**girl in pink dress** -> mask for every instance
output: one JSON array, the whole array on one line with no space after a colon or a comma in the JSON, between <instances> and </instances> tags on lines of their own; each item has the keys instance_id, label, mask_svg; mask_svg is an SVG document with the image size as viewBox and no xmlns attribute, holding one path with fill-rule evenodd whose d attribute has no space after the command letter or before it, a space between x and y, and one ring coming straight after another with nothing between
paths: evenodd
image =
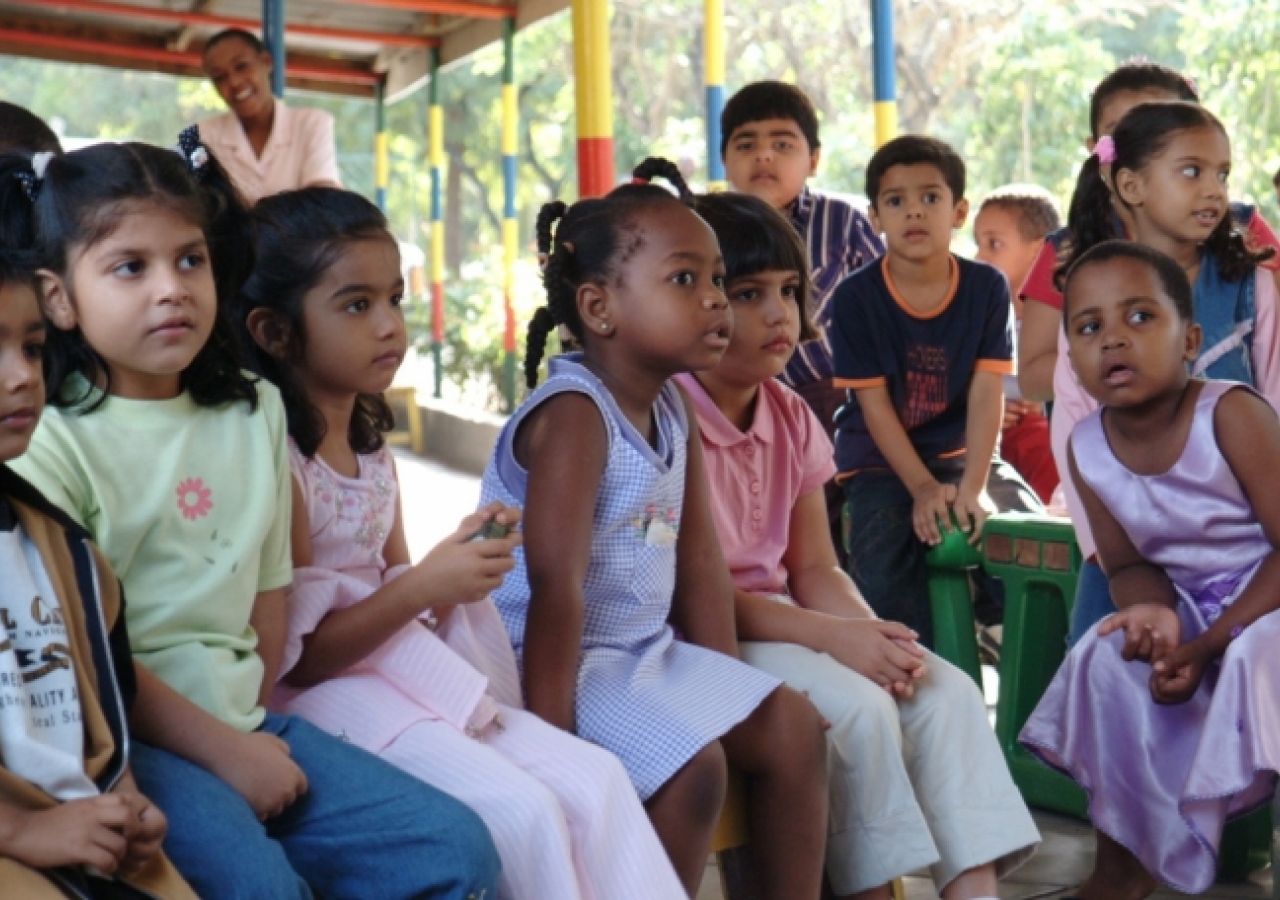
<instances>
[{"instance_id":1,"label":"girl in pink dress","mask_svg":"<svg viewBox=\"0 0 1280 900\"><path fill-rule=\"evenodd\" d=\"M1201 329L1193 320L1191 286L1175 259L1136 242L1110 241L1085 253L1067 274L1064 313L1070 356L1083 387L1102 406L1075 426L1068 459L1119 611L1083 637L1064 663L1019 739L1041 758L1071 775L1090 795L1089 813L1099 833L1095 870L1079 890L1080 897L1136 900L1154 891L1158 880L1183 892L1202 892L1212 884L1224 821L1270 801L1280 767L1280 657L1274 652L1280 637L1280 497L1272 487L1280 459L1280 424L1273 409L1250 388L1235 382L1192 379L1187 369L1200 353ZM1166 191L1221 196L1214 170L1187 165Z\"/></svg>"},{"instance_id":2,"label":"girl in pink dress","mask_svg":"<svg viewBox=\"0 0 1280 900\"><path fill-rule=\"evenodd\" d=\"M288 415L294 494L293 548L295 571L289 603L288 641L274 704L362 747L471 805L490 828L504 865L498 896L515 900L600 900L684 897L683 891L621 763L608 752L549 725L523 709L513 649L489 595L512 567L520 511L494 502L463 520L458 530L415 565L409 565L393 461L381 435L393 422L381 392L389 386L407 348L398 250L379 211L359 195L331 188L309 188L264 199L255 207L256 265L241 294L237 315L252 342L259 372L280 387ZM505 536L471 540L494 523L513 529Z\"/></svg>"}]
</instances>

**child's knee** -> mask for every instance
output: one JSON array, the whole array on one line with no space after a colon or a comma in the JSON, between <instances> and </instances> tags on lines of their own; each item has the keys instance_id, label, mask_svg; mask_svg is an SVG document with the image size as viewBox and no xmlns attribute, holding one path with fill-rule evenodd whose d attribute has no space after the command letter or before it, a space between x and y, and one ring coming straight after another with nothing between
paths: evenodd
<instances>
[{"instance_id":1,"label":"child's knee","mask_svg":"<svg viewBox=\"0 0 1280 900\"><path fill-rule=\"evenodd\" d=\"M713 741L692 757L678 773L669 780L651 801L664 794L663 802L676 802L682 807L689 822L713 822L717 820L723 805L727 789L728 766L723 748L718 741ZM668 798L674 793L678 798Z\"/></svg>"},{"instance_id":2,"label":"child's knee","mask_svg":"<svg viewBox=\"0 0 1280 900\"><path fill-rule=\"evenodd\" d=\"M824 719L805 695L784 686L767 698L757 710L757 724L770 739L771 755L777 765L788 767L808 767L825 774L827 750Z\"/></svg>"}]
</instances>

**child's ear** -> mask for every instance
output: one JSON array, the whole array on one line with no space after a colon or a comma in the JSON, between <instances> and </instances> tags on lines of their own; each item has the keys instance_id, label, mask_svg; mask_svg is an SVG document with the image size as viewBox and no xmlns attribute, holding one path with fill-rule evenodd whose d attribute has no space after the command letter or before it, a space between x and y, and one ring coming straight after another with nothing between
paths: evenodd
<instances>
[{"instance_id":1,"label":"child's ear","mask_svg":"<svg viewBox=\"0 0 1280 900\"><path fill-rule=\"evenodd\" d=\"M810 162L809 177L815 176L820 162L821 154L821 148L816 148L811 150L810 155Z\"/></svg>"},{"instance_id":2,"label":"child's ear","mask_svg":"<svg viewBox=\"0 0 1280 900\"><path fill-rule=\"evenodd\" d=\"M273 310L258 306L249 312L246 321L246 326L254 341L261 349L275 359L286 360L290 355L292 339L292 328L284 317Z\"/></svg>"},{"instance_id":3,"label":"child's ear","mask_svg":"<svg viewBox=\"0 0 1280 900\"><path fill-rule=\"evenodd\" d=\"M78 318L64 279L47 269L40 269L36 271L38 297L43 313L57 329L64 331L71 331L77 326Z\"/></svg>"},{"instance_id":4,"label":"child's ear","mask_svg":"<svg viewBox=\"0 0 1280 900\"><path fill-rule=\"evenodd\" d=\"M884 230L878 217L876 204L873 200L868 207L868 216L876 233L883 234Z\"/></svg>"},{"instance_id":5,"label":"child's ear","mask_svg":"<svg viewBox=\"0 0 1280 900\"><path fill-rule=\"evenodd\" d=\"M1203 341L1203 331L1200 325L1192 322L1186 329L1184 352L1184 360L1188 363L1193 363L1199 358L1200 352Z\"/></svg>"},{"instance_id":6,"label":"child's ear","mask_svg":"<svg viewBox=\"0 0 1280 900\"><path fill-rule=\"evenodd\" d=\"M953 224L953 228L958 229L964 227L969 211L969 201L963 197L955 204L955 214Z\"/></svg>"},{"instance_id":7,"label":"child's ear","mask_svg":"<svg viewBox=\"0 0 1280 900\"><path fill-rule=\"evenodd\" d=\"M606 289L599 285L587 282L579 286L575 299L578 312L585 332L606 336L612 333L614 325L610 318L610 298Z\"/></svg>"},{"instance_id":8,"label":"child's ear","mask_svg":"<svg viewBox=\"0 0 1280 900\"><path fill-rule=\"evenodd\" d=\"M1126 204L1130 206L1141 206L1145 199L1145 181L1133 170L1126 168L1121 168L1117 170L1113 167L1111 171L1112 176L1110 183L1111 190ZM1109 180L1104 177L1104 184ZM1103 175L1101 168L1099 175Z\"/></svg>"}]
</instances>

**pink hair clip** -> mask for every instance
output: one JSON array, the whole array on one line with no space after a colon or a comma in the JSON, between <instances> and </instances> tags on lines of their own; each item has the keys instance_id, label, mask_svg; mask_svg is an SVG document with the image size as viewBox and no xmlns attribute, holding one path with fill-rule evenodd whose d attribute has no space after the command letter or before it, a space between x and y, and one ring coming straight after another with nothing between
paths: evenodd
<instances>
[{"instance_id":1,"label":"pink hair clip","mask_svg":"<svg viewBox=\"0 0 1280 900\"><path fill-rule=\"evenodd\" d=\"M650 184L650 180L648 178L640 177L633 177L631 180L631 184L637 186L646 185Z\"/></svg>"},{"instance_id":2,"label":"pink hair clip","mask_svg":"<svg viewBox=\"0 0 1280 900\"><path fill-rule=\"evenodd\" d=\"M1116 158L1116 151L1113 138L1109 135L1105 135L1096 142L1094 150L1094 154L1102 165L1110 165L1114 163Z\"/></svg>"}]
</instances>

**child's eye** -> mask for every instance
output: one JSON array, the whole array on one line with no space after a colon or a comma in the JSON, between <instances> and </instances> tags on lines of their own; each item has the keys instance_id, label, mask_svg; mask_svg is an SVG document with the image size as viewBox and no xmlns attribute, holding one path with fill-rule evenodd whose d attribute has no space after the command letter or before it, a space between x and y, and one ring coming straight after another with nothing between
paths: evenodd
<instances>
[{"instance_id":1,"label":"child's eye","mask_svg":"<svg viewBox=\"0 0 1280 900\"><path fill-rule=\"evenodd\" d=\"M183 270L194 270L199 268L205 263L205 257L200 253L193 253L183 255L179 261L179 268Z\"/></svg>"},{"instance_id":2,"label":"child's eye","mask_svg":"<svg viewBox=\"0 0 1280 900\"><path fill-rule=\"evenodd\" d=\"M27 357L33 361L38 362L44 360L45 350L45 343L42 341L34 341L24 345L24 352Z\"/></svg>"},{"instance_id":3,"label":"child's eye","mask_svg":"<svg viewBox=\"0 0 1280 900\"><path fill-rule=\"evenodd\" d=\"M784 140L775 141L774 147L777 152L789 152L794 146L792 142Z\"/></svg>"},{"instance_id":4,"label":"child's eye","mask_svg":"<svg viewBox=\"0 0 1280 900\"><path fill-rule=\"evenodd\" d=\"M405 298L403 293L395 293L390 299L391 305L395 307L400 307L403 303Z\"/></svg>"},{"instance_id":5,"label":"child's eye","mask_svg":"<svg viewBox=\"0 0 1280 900\"><path fill-rule=\"evenodd\" d=\"M1077 330L1078 334L1083 335L1091 335L1097 332L1099 328L1098 322L1085 322L1080 325Z\"/></svg>"},{"instance_id":6,"label":"child's eye","mask_svg":"<svg viewBox=\"0 0 1280 900\"><path fill-rule=\"evenodd\" d=\"M733 292L731 299L736 302L749 302L758 298L759 292L754 288L743 288Z\"/></svg>"},{"instance_id":7,"label":"child's eye","mask_svg":"<svg viewBox=\"0 0 1280 900\"><path fill-rule=\"evenodd\" d=\"M931 205L937 203L940 198L939 194L931 192L928 192L923 195L923 201L927 204Z\"/></svg>"},{"instance_id":8,"label":"child's eye","mask_svg":"<svg viewBox=\"0 0 1280 900\"><path fill-rule=\"evenodd\" d=\"M744 140L735 144L734 147L737 152L750 152L753 148L753 142L749 140Z\"/></svg>"},{"instance_id":9,"label":"child's eye","mask_svg":"<svg viewBox=\"0 0 1280 900\"><path fill-rule=\"evenodd\" d=\"M1129 321L1134 324L1140 324L1149 321L1155 317L1150 312L1143 310L1134 310L1129 317Z\"/></svg>"},{"instance_id":10,"label":"child's eye","mask_svg":"<svg viewBox=\"0 0 1280 900\"><path fill-rule=\"evenodd\" d=\"M685 271L677 273L670 279L673 283L682 286L689 286L695 283L695 278L692 272Z\"/></svg>"},{"instance_id":11,"label":"child's eye","mask_svg":"<svg viewBox=\"0 0 1280 900\"><path fill-rule=\"evenodd\" d=\"M1221 184L1227 184L1229 179L1230 173L1229 171L1223 171L1218 173L1218 179Z\"/></svg>"},{"instance_id":12,"label":"child's eye","mask_svg":"<svg viewBox=\"0 0 1280 900\"><path fill-rule=\"evenodd\" d=\"M901 205L901 198L897 197L890 197L884 201L887 206L892 207L896 207Z\"/></svg>"},{"instance_id":13,"label":"child's eye","mask_svg":"<svg viewBox=\"0 0 1280 900\"><path fill-rule=\"evenodd\" d=\"M725 293L727 280L725 275L721 274L716 274L712 276L712 284L722 293Z\"/></svg>"},{"instance_id":14,"label":"child's eye","mask_svg":"<svg viewBox=\"0 0 1280 900\"><path fill-rule=\"evenodd\" d=\"M359 298L354 300L347 304L344 310L351 313L359 313L368 309L369 303L367 299L363 298Z\"/></svg>"},{"instance_id":15,"label":"child's eye","mask_svg":"<svg viewBox=\"0 0 1280 900\"><path fill-rule=\"evenodd\" d=\"M141 273L145 267L141 260L130 260L119 264L112 270L112 274L118 275L124 277L133 277Z\"/></svg>"},{"instance_id":16,"label":"child's eye","mask_svg":"<svg viewBox=\"0 0 1280 900\"><path fill-rule=\"evenodd\" d=\"M798 303L799 295L799 285L783 285L781 292L783 297L793 302Z\"/></svg>"},{"instance_id":17,"label":"child's eye","mask_svg":"<svg viewBox=\"0 0 1280 900\"><path fill-rule=\"evenodd\" d=\"M1186 177L1193 179L1199 178L1202 169L1197 165L1187 165L1182 170L1182 174Z\"/></svg>"}]
</instances>

